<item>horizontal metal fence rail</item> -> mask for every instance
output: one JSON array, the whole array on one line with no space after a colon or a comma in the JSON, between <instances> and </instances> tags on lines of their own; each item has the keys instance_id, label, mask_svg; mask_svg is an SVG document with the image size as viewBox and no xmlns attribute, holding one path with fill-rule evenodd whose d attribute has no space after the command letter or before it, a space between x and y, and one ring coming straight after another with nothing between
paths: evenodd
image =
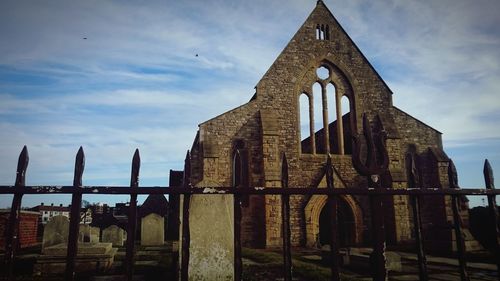
<instances>
[{"instance_id":1,"label":"horizontal metal fence rail","mask_svg":"<svg viewBox=\"0 0 500 281\"><path fill-rule=\"evenodd\" d=\"M416 189L378 189L356 188L338 188L332 189L304 187L290 187L286 189L279 188L257 187L235 189L232 187L217 187L216 189L212 187L201 187L191 188L162 186L146 186L131 190L130 187L106 186L84 186L78 190L71 190L75 187L69 186L28 186L20 188L16 187L0 185L0 194L79 194L125 195L137 194L138 195L161 194L183 194L187 195L202 194L223 194L246 195L363 195L367 196L380 195L407 195L411 196L422 195L456 195L493 196L500 195L500 189L460 188L462 189L440 188Z\"/></svg>"},{"instance_id":2,"label":"horizontal metal fence rail","mask_svg":"<svg viewBox=\"0 0 500 281\"><path fill-rule=\"evenodd\" d=\"M164 194L180 194L184 195L182 208L184 212L182 224L183 231L182 240L181 280L188 281L189 247L190 243L189 230L189 207L191 195L199 195L226 194L235 196L235 206L241 204L241 195L280 195L282 200L283 248L284 265L283 270L284 280L292 281L292 262L291 257L289 195L328 195L328 207L331 211L331 222L334 227L337 222L337 197L341 195L354 195L367 196L376 204L382 196L405 195L411 198L414 217L413 224L417 234L416 240L419 265L419 280L428 280L421 236L421 224L418 202L424 196L438 195L452 197L452 208L454 215L454 227L457 237L462 237L457 198L466 195L480 195L487 196L490 210L496 219L497 214L495 196L500 195L500 190L494 189L493 174L486 160L484 173L487 189L460 189L456 183L456 173L451 162L449 172L450 188L424 188L392 189L380 187L376 188L334 188L333 169L330 156L325 166L325 174L327 178L327 188L301 187L288 187L288 166L285 155L282 159L281 188L248 187L243 186L210 188L194 187L189 183L190 160L189 151L186 157L182 186L172 187L151 186L147 187L138 187L140 160L138 149L134 154L131 172L131 184L127 187L95 186L83 186L81 181L84 164L83 150L79 150L75 163L75 174L73 186L25 186L25 177L29 159L26 147L24 147L19 159L15 186L0 186L0 194L10 194L14 195L9 219L5 234L6 238L4 265L7 269L4 280L13 280L13 267L19 238L17 231L19 224L22 196L26 194L71 194L73 206L80 205L82 195L87 194L115 195L119 194L131 196L131 200L128 226L130 231L135 233L137 207L136 203L137 195ZM78 249L76 227L79 216L75 216L78 210L74 206L70 220L71 229L69 236L65 280L75 280L74 268L75 260ZM372 246L381 260L376 261L373 271L373 280L385 280L387 271L385 264L385 241L382 235L379 239L375 239ZM337 234L331 233L331 280L340 280L338 259ZM131 281L133 275L134 253L134 236L129 234L126 249L126 278ZM235 235L235 274L235 280L241 280L242 265L241 260L241 243L239 235ZM468 280L466 269L463 240L457 239L458 258L460 266L461 280ZM235 208L235 225L239 225L241 216L239 208ZM491 228L498 236L498 228ZM410 188L415 186L410 177ZM375 219L376 215L372 215L372 224ZM492 221L492 225L496 225L496 221ZM380 229L383 235L383 225Z\"/></svg>"}]
</instances>

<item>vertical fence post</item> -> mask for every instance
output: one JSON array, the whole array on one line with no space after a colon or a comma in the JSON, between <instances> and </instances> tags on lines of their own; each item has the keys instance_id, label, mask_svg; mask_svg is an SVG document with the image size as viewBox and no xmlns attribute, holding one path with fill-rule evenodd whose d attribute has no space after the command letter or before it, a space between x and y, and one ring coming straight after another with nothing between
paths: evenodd
<instances>
[{"instance_id":1,"label":"vertical fence post","mask_svg":"<svg viewBox=\"0 0 500 281\"><path fill-rule=\"evenodd\" d=\"M16 252L19 245L19 236L20 208L21 206L23 193L17 192L15 191L10 211L8 223L5 232L5 255L4 259L6 270L7 268L6 274L7 280L13 280L13 269ZM15 189L25 187L25 180L26 172L29 161L29 157L27 147L24 146L19 156L16 174Z\"/></svg>"},{"instance_id":2,"label":"vertical fence post","mask_svg":"<svg viewBox=\"0 0 500 281\"><path fill-rule=\"evenodd\" d=\"M181 276L181 281L188 281L189 265L190 254L189 250L190 244L190 238L189 215L190 201L191 195L188 193L184 193L183 198L182 226L182 245ZM190 188L190 175L191 169L190 158L190 154L189 149L186 155L184 167L183 184L183 188Z\"/></svg>"},{"instance_id":3,"label":"vertical fence post","mask_svg":"<svg viewBox=\"0 0 500 281\"><path fill-rule=\"evenodd\" d=\"M490 220L489 225L491 225L491 229L492 237L495 237L493 247L495 253L497 265L497 276L500 276L500 248L497 237L499 236L500 232L498 226L498 212L497 208L495 195L488 195L488 204L490 215ZM485 182L486 188L491 190L495 189L494 182L493 171L488 160L486 158L483 171Z\"/></svg>"},{"instance_id":4,"label":"vertical fence post","mask_svg":"<svg viewBox=\"0 0 500 281\"><path fill-rule=\"evenodd\" d=\"M80 147L77 153L75 161L75 167L74 172L72 201L71 206L70 221L66 265L65 280L70 281L74 280L75 270L75 259L77 255L78 249L78 240L80 217L81 202L82 198L82 194L80 193L82 185L82 177L84 169L85 162L85 158L82 146Z\"/></svg>"},{"instance_id":5,"label":"vertical fence post","mask_svg":"<svg viewBox=\"0 0 500 281\"><path fill-rule=\"evenodd\" d=\"M339 257L338 234L338 227L337 204L337 197L334 195L328 195L328 208L330 212L330 216L329 220L330 224L330 253L331 281L340 281L340 277L339 270L340 272ZM334 189L334 185L333 168L331 156L329 153L328 155L326 167L326 171L327 189Z\"/></svg>"},{"instance_id":6,"label":"vertical fence post","mask_svg":"<svg viewBox=\"0 0 500 281\"><path fill-rule=\"evenodd\" d=\"M240 281L242 277L242 267L241 244L241 219L242 215L241 202L241 195L234 192L233 201L234 223L234 269L235 281ZM236 150L233 160L233 187L235 190L242 187L242 179L246 177L242 174L247 172L243 168L242 158L239 150Z\"/></svg>"},{"instance_id":7,"label":"vertical fence post","mask_svg":"<svg viewBox=\"0 0 500 281\"><path fill-rule=\"evenodd\" d=\"M383 281L387 280L387 274L385 254L385 234L382 199L380 195L372 195L370 198L370 203L372 215L371 221L372 223L373 250L372 254L370 258L373 268L372 267L373 277L373 281Z\"/></svg>"},{"instance_id":8,"label":"vertical fence post","mask_svg":"<svg viewBox=\"0 0 500 281\"><path fill-rule=\"evenodd\" d=\"M428 281L427 267L427 263L425 254L424 250L422 234L422 225L420 213L420 201L421 197L417 195L410 195L413 217L413 222L415 234L415 241L417 253L418 260L419 276L419 281ZM416 162L415 156L412 152L410 155L409 153L410 160L410 164L408 178L409 179L408 186L409 189L422 188L420 181L417 181L419 176L418 169Z\"/></svg>"},{"instance_id":9,"label":"vertical fence post","mask_svg":"<svg viewBox=\"0 0 500 281\"><path fill-rule=\"evenodd\" d=\"M363 114L363 133L366 140L366 162L362 164L361 149L361 142L358 137L353 137L353 150L352 159L353 165L358 172L367 178L369 188L375 189L388 188L381 185L381 176L387 172L389 160L387 150L385 146L386 135L380 117L377 115L375 128L373 133L366 114ZM371 221L373 247L373 251L370 257L372 268L373 281L383 281L387 280L387 272L385 256L385 237L384 214L382 199L382 195L370 195Z\"/></svg>"},{"instance_id":10,"label":"vertical fence post","mask_svg":"<svg viewBox=\"0 0 500 281\"><path fill-rule=\"evenodd\" d=\"M138 148L136 149L133 157L131 171L131 175L130 188L131 192L130 199L128 221L127 239L126 252L126 261L125 261L127 280L131 281L133 277L134 271L134 250L136 233L137 219L137 193L133 192L138 190L139 183L140 157Z\"/></svg>"},{"instance_id":11,"label":"vertical fence post","mask_svg":"<svg viewBox=\"0 0 500 281\"><path fill-rule=\"evenodd\" d=\"M281 197L282 205L281 203L282 219L283 250L284 270L284 281L292 281L292 265L291 252L290 229L290 215L289 194L282 194ZM282 158L281 183L283 189L288 188L288 166L286 156L284 153Z\"/></svg>"},{"instance_id":12,"label":"vertical fence post","mask_svg":"<svg viewBox=\"0 0 500 281\"><path fill-rule=\"evenodd\" d=\"M453 223L454 229L459 265L460 276L462 281L468 281L469 277L466 270L465 244L464 242L459 207L459 195L452 195L452 209L453 217L454 225ZM458 178L456 169L454 164L451 158L448 167L448 172L449 188L458 189Z\"/></svg>"}]
</instances>

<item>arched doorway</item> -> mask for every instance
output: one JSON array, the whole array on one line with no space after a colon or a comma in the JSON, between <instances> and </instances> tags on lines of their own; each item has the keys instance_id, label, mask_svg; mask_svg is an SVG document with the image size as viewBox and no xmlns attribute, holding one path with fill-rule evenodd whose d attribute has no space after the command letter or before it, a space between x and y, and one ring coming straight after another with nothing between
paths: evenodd
<instances>
[{"instance_id":1,"label":"arched doorway","mask_svg":"<svg viewBox=\"0 0 500 281\"><path fill-rule=\"evenodd\" d=\"M321 245L329 244L329 225L328 221L329 215L328 208L324 208L327 204L327 196L323 195L312 195L305 207L306 227L306 246L311 247L317 247ZM362 240L363 226L362 212L360 206L352 196L348 195L338 197L338 214L339 236L339 242L341 246L350 246L360 244Z\"/></svg>"},{"instance_id":2,"label":"arched doorway","mask_svg":"<svg viewBox=\"0 0 500 281\"><path fill-rule=\"evenodd\" d=\"M353 213L349 205L342 199L337 200L337 211L338 227L337 231L338 235L338 242L340 247L346 247L351 246L356 244L355 235L355 221ZM320 245L325 245L330 244L330 239L332 230L330 229L331 211L327 206L329 204L325 204L320 214L319 221L319 241Z\"/></svg>"}]
</instances>

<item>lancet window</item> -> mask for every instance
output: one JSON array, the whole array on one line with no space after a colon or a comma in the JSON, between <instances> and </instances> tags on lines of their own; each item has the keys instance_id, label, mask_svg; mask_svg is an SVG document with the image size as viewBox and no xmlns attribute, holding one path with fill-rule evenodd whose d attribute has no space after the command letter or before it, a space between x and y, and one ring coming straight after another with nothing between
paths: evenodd
<instances>
[{"instance_id":1,"label":"lancet window","mask_svg":"<svg viewBox=\"0 0 500 281\"><path fill-rule=\"evenodd\" d=\"M315 31L316 33L316 39L319 40L330 40L330 35L329 26L325 24L317 24L316 27Z\"/></svg>"},{"instance_id":2,"label":"lancet window","mask_svg":"<svg viewBox=\"0 0 500 281\"><path fill-rule=\"evenodd\" d=\"M351 99L352 95L349 87L339 79L338 74L332 73L332 69L327 65L322 65L316 69L312 85L303 87L310 90L301 92L299 96L299 114L301 149L301 153L306 154L350 154L351 150L350 140L351 128L354 123L353 118L350 113L351 109ZM337 87L336 83L341 84Z\"/></svg>"}]
</instances>

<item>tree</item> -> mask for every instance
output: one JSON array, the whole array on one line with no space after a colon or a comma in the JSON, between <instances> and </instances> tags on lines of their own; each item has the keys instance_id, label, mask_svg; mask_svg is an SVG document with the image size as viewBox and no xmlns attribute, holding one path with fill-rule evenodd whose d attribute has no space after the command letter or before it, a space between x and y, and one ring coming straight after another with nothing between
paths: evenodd
<instances>
[{"instance_id":1,"label":"tree","mask_svg":"<svg viewBox=\"0 0 500 281\"><path fill-rule=\"evenodd\" d=\"M83 208L87 208L91 206L90 202L86 200L82 200L82 206Z\"/></svg>"}]
</instances>

